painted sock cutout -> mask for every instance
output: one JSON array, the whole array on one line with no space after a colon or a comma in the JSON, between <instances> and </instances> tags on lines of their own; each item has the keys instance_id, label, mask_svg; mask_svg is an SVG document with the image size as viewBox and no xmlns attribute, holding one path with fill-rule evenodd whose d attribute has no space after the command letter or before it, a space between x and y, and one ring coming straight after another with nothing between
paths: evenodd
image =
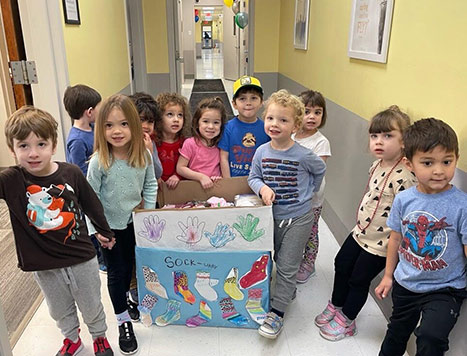
<instances>
[{"instance_id":1,"label":"painted sock cutout","mask_svg":"<svg viewBox=\"0 0 467 356\"><path fill-rule=\"evenodd\" d=\"M156 303L157 303L158 299L157 297L152 295L146 294L138 307L140 311L141 315L141 320L143 324L147 327L151 326L152 325L152 321L151 312Z\"/></svg>"},{"instance_id":2,"label":"painted sock cutout","mask_svg":"<svg viewBox=\"0 0 467 356\"><path fill-rule=\"evenodd\" d=\"M252 320L261 325L262 325L265 319L267 314L263 308L261 304L262 300L262 289L248 289L248 300L245 306L247 311L249 314Z\"/></svg>"},{"instance_id":3,"label":"painted sock cutout","mask_svg":"<svg viewBox=\"0 0 467 356\"><path fill-rule=\"evenodd\" d=\"M166 290L161 284L158 277L157 273L150 268L146 266L142 266L145 283L145 285L148 290L164 299L168 299L168 296Z\"/></svg>"},{"instance_id":4,"label":"painted sock cutout","mask_svg":"<svg viewBox=\"0 0 467 356\"><path fill-rule=\"evenodd\" d=\"M209 301L213 301L217 300L218 296L216 292L211 286L218 284L218 280L214 280L210 279L210 272L205 272L199 271L196 275L196 280L194 285L196 289L201 296Z\"/></svg>"},{"instance_id":5,"label":"painted sock cutout","mask_svg":"<svg viewBox=\"0 0 467 356\"><path fill-rule=\"evenodd\" d=\"M204 301L200 301L200 309L198 314L187 319L186 322L186 326L191 327L197 327L207 322L212 319L212 313L211 309L208 304Z\"/></svg>"},{"instance_id":6,"label":"painted sock cutout","mask_svg":"<svg viewBox=\"0 0 467 356\"><path fill-rule=\"evenodd\" d=\"M244 296L242 292L238 287L237 280L238 282L238 269L234 266L230 271L227 277L224 282L224 290L232 299L237 300L241 300L245 297Z\"/></svg>"},{"instance_id":7,"label":"painted sock cutout","mask_svg":"<svg viewBox=\"0 0 467 356\"><path fill-rule=\"evenodd\" d=\"M174 293L180 296L184 299L184 301L190 304L194 304L196 300L195 296L194 296L188 288L188 279L186 273L182 271L175 271L173 272L174 284Z\"/></svg>"},{"instance_id":8,"label":"painted sock cutout","mask_svg":"<svg viewBox=\"0 0 467 356\"><path fill-rule=\"evenodd\" d=\"M179 301L171 299L167 301L167 307L166 312L162 315L158 316L155 320L156 325L161 326L165 326L171 324L176 321L180 319L180 308L181 302Z\"/></svg>"},{"instance_id":9,"label":"painted sock cutout","mask_svg":"<svg viewBox=\"0 0 467 356\"><path fill-rule=\"evenodd\" d=\"M222 317L232 323L238 326L247 325L248 323L248 319L243 316L236 311L231 298L227 297L228 298L223 298L219 303L222 313Z\"/></svg>"},{"instance_id":10,"label":"painted sock cutout","mask_svg":"<svg viewBox=\"0 0 467 356\"><path fill-rule=\"evenodd\" d=\"M257 260L253 264L251 270L241 277L239 283L242 289L246 289L259 283L263 282L267 277L267 264L269 259L269 255L263 255Z\"/></svg>"}]
</instances>

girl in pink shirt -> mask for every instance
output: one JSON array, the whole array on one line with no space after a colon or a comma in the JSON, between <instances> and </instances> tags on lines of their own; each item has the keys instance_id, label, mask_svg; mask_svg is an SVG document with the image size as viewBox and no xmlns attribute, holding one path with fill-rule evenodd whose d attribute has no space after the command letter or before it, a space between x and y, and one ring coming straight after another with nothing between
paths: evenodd
<instances>
[{"instance_id":1,"label":"girl in pink shirt","mask_svg":"<svg viewBox=\"0 0 467 356\"><path fill-rule=\"evenodd\" d=\"M192 137L185 140L180 151L180 156L177 165L177 173L181 176L187 179L199 181L204 189L212 188L215 182L222 178L220 167L220 152L217 145L222 135L226 118L226 113L223 101L218 97L203 99L199 104L192 120Z\"/></svg>"}]
</instances>

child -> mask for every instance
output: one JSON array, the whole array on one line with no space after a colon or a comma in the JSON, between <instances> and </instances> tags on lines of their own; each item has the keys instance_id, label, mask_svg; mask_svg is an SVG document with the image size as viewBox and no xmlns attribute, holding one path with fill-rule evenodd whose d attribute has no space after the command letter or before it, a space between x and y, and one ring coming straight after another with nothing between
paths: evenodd
<instances>
[{"instance_id":1,"label":"child","mask_svg":"<svg viewBox=\"0 0 467 356\"><path fill-rule=\"evenodd\" d=\"M370 284L374 277L383 270L386 258L386 248L390 231L386 226L386 221L395 195L401 191L415 184L415 178L402 162L403 152L402 133L410 124L410 118L400 111L397 106L392 106L373 117L370 123L369 132L369 146L371 153L378 159L370 166L368 183L363 196L357 208L356 225L347 237L335 258L335 273L332 297L324 311L315 318L315 323L320 329L320 335L326 339L336 341L348 336L353 336L356 332L356 326L355 319L367 300Z\"/></svg>"},{"instance_id":2,"label":"child","mask_svg":"<svg viewBox=\"0 0 467 356\"><path fill-rule=\"evenodd\" d=\"M220 162L220 154L217 146L222 134L226 117L225 107L221 98L216 97L203 99L199 104L192 121L192 131L193 137L186 139L180 151L180 156L177 165L177 173L187 179L196 180L200 182L201 186L205 189L212 188L215 181L221 179Z\"/></svg>"},{"instance_id":3,"label":"child","mask_svg":"<svg viewBox=\"0 0 467 356\"><path fill-rule=\"evenodd\" d=\"M238 112L238 116L229 121L225 126L224 132L218 145L220 149L221 169L223 178L239 176L246 176L250 173L250 168L253 156L257 148L270 140L264 130L264 123L261 119L257 118L257 114L262 105L263 99L263 90L260 82L257 78L249 76L243 76L234 82L233 91L233 99L232 103L234 107Z\"/></svg>"},{"instance_id":4,"label":"child","mask_svg":"<svg viewBox=\"0 0 467 356\"><path fill-rule=\"evenodd\" d=\"M154 135L154 130L156 123L161 121L159 109L155 100L148 94L142 92L138 92L130 96L136 108L141 121L143 133L143 139L145 146L151 153L153 160L156 180L162 177L162 166L157 153L157 149L155 143L152 139Z\"/></svg>"},{"instance_id":5,"label":"child","mask_svg":"<svg viewBox=\"0 0 467 356\"><path fill-rule=\"evenodd\" d=\"M268 205L273 204L274 226L274 256L277 271L275 292L271 304L271 309L264 322L258 330L261 335L268 338L276 338L282 329L284 314L289 303L294 299L296 292L296 278L305 245L308 239L313 220L311 212L311 202L314 192L318 191L325 172L325 163L310 150L293 141L291 136L301 126L304 114L304 106L298 97L290 94L284 89L272 94L266 104L264 117L265 123L265 130L272 141L259 147L253 158L252 167L248 180L251 189L262 198L263 202Z\"/></svg>"},{"instance_id":6,"label":"child","mask_svg":"<svg viewBox=\"0 0 467 356\"><path fill-rule=\"evenodd\" d=\"M439 120L431 118L417 121L404 132L403 138L405 149L406 163L418 179L418 184L396 196L387 223L392 231L389 240L386 267L383 279L375 291L378 298L386 298L392 286L393 311L388 328L379 356L396 356L404 354L410 334L415 330L417 349L417 355L443 355L449 348L448 337L457 320L462 303L467 294L465 269L467 250L467 194L450 184L455 172L457 161L459 157L457 136L450 126Z\"/></svg>"},{"instance_id":7,"label":"child","mask_svg":"<svg viewBox=\"0 0 467 356\"><path fill-rule=\"evenodd\" d=\"M325 162L331 155L330 145L328 140L318 129L325 125L327 116L326 103L324 98L321 93L311 90L300 93L300 98L305 106L305 113L303 125L299 131L291 137L303 146L311 150ZM318 224L322 209L324 198L325 179L324 177L319 190L313 197L312 202L312 207L313 223L308 241L306 245L305 250L299 270L297 274L297 283L306 283L315 272L315 263L319 245L318 232Z\"/></svg>"},{"instance_id":8,"label":"child","mask_svg":"<svg viewBox=\"0 0 467 356\"><path fill-rule=\"evenodd\" d=\"M8 146L19 165L3 170L0 174L0 198L5 200L9 209L12 228L14 233L19 267L24 271L34 271L35 278L40 287L47 302L50 314L57 324L65 338L62 347L56 355L76 355L83 347L79 334L79 323L76 307L77 305L93 338L95 355L108 356L114 355L104 334L107 329L100 291L100 281L96 254L82 217L86 214L93 223L99 233L98 238L104 249L112 247L115 242L114 235L107 224L102 206L96 195L77 166L66 163L51 161L57 145L57 123L49 113L30 106L24 106L13 114L6 122L5 131Z\"/></svg>"},{"instance_id":9,"label":"child","mask_svg":"<svg viewBox=\"0 0 467 356\"><path fill-rule=\"evenodd\" d=\"M126 294L129 289L135 257L135 238L132 220L132 210L139 206L143 198L144 209L154 209L157 192L157 183L154 173L151 156L144 146L142 129L139 117L135 107L130 98L123 95L113 95L104 101L98 116L95 129L95 152L89 163L88 180L103 204L105 215L111 228L115 235L116 243L112 250L104 250L104 256L108 269L108 288L112 303L119 327L119 346L122 353L127 354L136 353L138 346L127 308L127 298ZM88 222L89 232L94 232L94 225Z\"/></svg>"},{"instance_id":10,"label":"child","mask_svg":"<svg viewBox=\"0 0 467 356\"><path fill-rule=\"evenodd\" d=\"M94 135L92 125L95 121L97 114L97 107L101 100L100 94L95 90L85 85L78 84L72 87L68 87L65 91L63 101L66 110L72 119L73 125L69 133L66 144L66 158L67 162L78 165L86 177L88 166L88 162L93 152Z\"/></svg>"},{"instance_id":11,"label":"child","mask_svg":"<svg viewBox=\"0 0 467 356\"><path fill-rule=\"evenodd\" d=\"M156 97L156 101L162 113L162 120L156 123L156 131L155 139L159 157L163 168L162 179L167 185L169 189L175 189L181 177L176 173L176 168L179 156L179 150L182 146L184 139L183 135L186 122L190 116L187 100L182 96L176 93L161 93Z\"/></svg>"},{"instance_id":12,"label":"child","mask_svg":"<svg viewBox=\"0 0 467 356\"><path fill-rule=\"evenodd\" d=\"M85 176L87 176L88 162L93 152L94 136L93 127L101 100L100 94L95 90L85 85L78 84L72 87L67 87L64 94L63 102L66 110L72 119L73 125L69 133L66 144L66 161L78 165ZM99 264L99 269L102 273L106 273L107 269L97 238L93 235L90 236L96 250Z\"/></svg>"}]
</instances>

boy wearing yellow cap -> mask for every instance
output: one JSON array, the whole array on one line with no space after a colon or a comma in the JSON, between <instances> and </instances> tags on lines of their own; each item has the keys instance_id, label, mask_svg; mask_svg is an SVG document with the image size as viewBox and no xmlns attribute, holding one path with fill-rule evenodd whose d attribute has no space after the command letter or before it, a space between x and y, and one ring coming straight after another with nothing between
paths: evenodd
<instances>
[{"instance_id":1,"label":"boy wearing yellow cap","mask_svg":"<svg viewBox=\"0 0 467 356\"><path fill-rule=\"evenodd\" d=\"M242 76L234 83L233 90L234 91L232 103L234 108L238 111L238 115L229 121L225 126L223 134L218 146L220 148L221 164L222 177L248 176L253 156L257 148L270 140L264 130L264 122L256 116L263 103L263 90L260 82L257 78L250 76Z\"/></svg>"}]
</instances>

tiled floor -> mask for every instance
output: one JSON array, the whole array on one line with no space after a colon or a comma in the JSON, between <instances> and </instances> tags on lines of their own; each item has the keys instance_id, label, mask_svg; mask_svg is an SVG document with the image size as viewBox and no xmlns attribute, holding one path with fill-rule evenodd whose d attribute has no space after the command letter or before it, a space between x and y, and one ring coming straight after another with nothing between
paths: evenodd
<instances>
[{"instance_id":1,"label":"tiled floor","mask_svg":"<svg viewBox=\"0 0 467 356\"><path fill-rule=\"evenodd\" d=\"M260 336L256 330L201 327L194 329L183 326L158 327L154 325L148 328L139 323L133 325L140 344L139 356L159 355L163 356L179 355L232 356L239 355L258 356L266 355L283 356L318 355L322 356L331 355L372 356L376 355L385 332L386 321L371 296L357 320L358 335L336 342L330 342L320 337L317 327L313 324L313 319L324 307L331 293L333 277L333 259L338 249L338 244L324 222L320 220L320 236L321 244L317 262L317 274L306 284L298 286L297 298L290 306L286 316L284 330L277 340L269 340ZM31 321L13 350L13 356L49 356L55 354L62 342L62 337L48 313L47 306L44 301ZM109 328L108 337L116 355L121 355L118 351L118 332L105 282L106 277L101 275L103 300ZM93 356L91 337L83 323L81 334L85 347L80 356Z\"/></svg>"}]
</instances>

